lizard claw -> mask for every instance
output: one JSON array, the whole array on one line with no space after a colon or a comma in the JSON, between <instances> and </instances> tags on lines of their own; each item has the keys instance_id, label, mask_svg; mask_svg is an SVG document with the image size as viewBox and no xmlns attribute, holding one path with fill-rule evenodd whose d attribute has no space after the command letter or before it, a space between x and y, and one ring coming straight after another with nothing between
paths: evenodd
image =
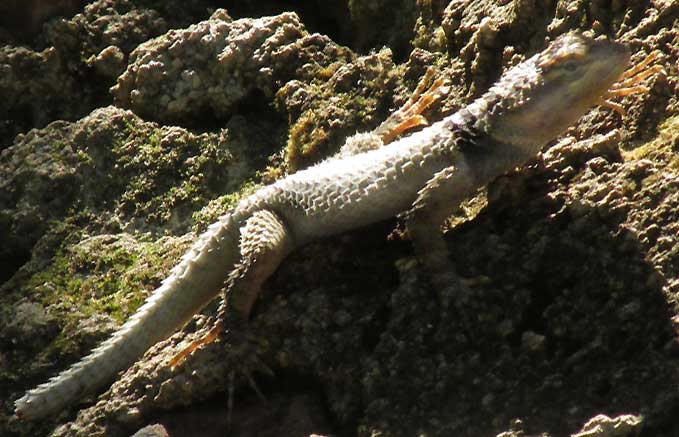
<instances>
[{"instance_id":1,"label":"lizard claw","mask_svg":"<svg viewBox=\"0 0 679 437\"><path fill-rule=\"evenodd\" d=\"M216 323L214 327L203 336L200 339L192 341L188 346L178 353L170 360L169 365L172 372L179 367L198 349L202 348L202 347L215 341L223 330L223 326L221 320Z\"/></svg>"},{"instance_id":2,"label":"lizard claw","mask_svg":"<svg viewBox=\"0 0 679 437\"><path fill-rule=\"evenodd\" d=\"M611 99L618 98L622 98L630 95L641 94L649 94L650 88L645 85L640 85L647 79L651 79L657 76L666 77L667 75L662 65L654 63L662 56L660 50L655 50L648 55L645 60L631 67L624 71L618 81L612 85L610 89L600 98L599 105L612 109L622 117L626 115L626 111L622 105Z\"/></svg>"},{"instance_id":3,"label":"lizard claw","mask_svg":"<svg viewBox=\"0 0 679 437\"><path fill-rule=\"evenodd\" d=\"M244 328L235 330L222 331L226 346L229 350L227 359L231 362L228 378L227 423L226 422L227 430L231 430L231 423L235 396L236 376L239 375L243 377L262 402L266 403L267 399L257 384L253 376L255 372L262 372L270 376L274 376L274 372L270 367L266 365L260 357L266 346L254 336L249 333L247 328Z\"/></svg>"},{"instance_id":4,"label":"lizard claw","mask_svg":"<svg viewBox=\"0 0 679 437\"><path fill-rule=\"evenodd\" d=\"M380 136L386 145L404 133L412 129L422 126L427 126L430 122L421 114L435 103L441 100L449 91L446 78L436 78L438 71L432 67L427 70L424 76L420 81L411 96L406 103L373 131Z\"/></svg>"},{"instance_id":5,"label":"lizard claw","mask_svg":"<svg viewBox=\"0 0 679 437\"><path fill-rule=\"evenodd\" d=\"M230 430L235 397L236 377L241 375L263 403L267 401L265 396L258 386L253 375L257 372L264 373L269 376L274 376L274 372L260 357L265 345L249 332L248 327L238 324L237 329L224 329L225 325L230 325L220 318L209 331L200 338L192 342L172 358L169 363L172 371L181 366L192 356L194 352L217 340L224 343L224 347L228 349L227 354L228 381L227 420L226 427Z\"/></svg>"}]
</instances>

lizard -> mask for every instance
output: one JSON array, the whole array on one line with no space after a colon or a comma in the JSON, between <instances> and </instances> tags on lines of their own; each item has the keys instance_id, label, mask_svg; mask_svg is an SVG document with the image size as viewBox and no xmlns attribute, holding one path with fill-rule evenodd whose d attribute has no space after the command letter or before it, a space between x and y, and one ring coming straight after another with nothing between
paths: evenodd
<instances>
[{"instance_id":1,"label":"lizard","mask_svg":"<svg viewBox=\"0 0 679 437\"><path fill-rule=\"evenodd\" d=\"M31 421L53 414L111 382L117 373L133 364L149 348L178 330L223 290L224 294L218 314L219 321L202 342L244 331L262 285L289 253L309 242L400 215L404 219L415 253L434 288L463 299L466 286L456 274L440 227L456 206L497 177L524 164L595 105L604 105L621 112L621 106L608 99L649 90L638 83L659 69L658 65L648 68L653 58L627 70L630 54L624 44L607 39L595 39L573 31L554 40L542 51L506 71L488 91L465 107L429 125L420 113L429 105L443 82L438 80L425 95L420 88L402 110L396 112L374 131L351 136L337 156L288 176L255 192L209 226L137 312L112 336L75 365L28 392L15 402L15 416ZM200 344L190 346L172 362L178 364ZM424 129L396 139L402 132L424 124Z\"/></svg>"}]
</instances>

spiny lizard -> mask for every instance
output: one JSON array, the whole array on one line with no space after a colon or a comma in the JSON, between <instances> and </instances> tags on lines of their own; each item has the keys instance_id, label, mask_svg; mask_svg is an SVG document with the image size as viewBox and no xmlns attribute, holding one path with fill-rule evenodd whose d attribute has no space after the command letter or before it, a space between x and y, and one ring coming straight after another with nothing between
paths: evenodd
<instances>
[{"instance_id":1,"label":"spiny lizard","mask_svg":"<svg viewBox=\"0 0 679 437\"><path fill-rule=\"evenodd\" d=\"M143 306L117 333L77 364L16 400L16 416L31 420L56 412L113 380L117 372L130 366L152 345L174 333L223 289L227 290L220 312L225 329L236 329L246 323L263 282L292 250L310 241L403 214L417 256L437 289L455 288L460 296L464 286L454 273L440 227L453 208L495 178L535 157L544 145L565 131L594 105L605 103L605 97L639 89L636 71L624 74L630 56L624 45L606 39L595 40L573 32L555 40L543 51L507 71L484 95L457 112L417 132L390 142L396 134L414 125L423 124L419 114L433 94L429 93L389 119L389 123L370 133L358 134L350 138L339 156L289 176L254 193L208 228ZM609 89L622 76L626 88Z\"/></svg>"}]
</instances>

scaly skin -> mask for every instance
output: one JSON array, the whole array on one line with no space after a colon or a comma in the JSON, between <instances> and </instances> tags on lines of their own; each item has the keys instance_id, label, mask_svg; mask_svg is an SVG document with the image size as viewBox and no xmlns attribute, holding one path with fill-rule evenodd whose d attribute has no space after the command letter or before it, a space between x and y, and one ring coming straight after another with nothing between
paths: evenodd
<instances>
[{"instance_id":1,"label":"scaly skin","mask_svg":"<svg viewBox=\"0 0 679 437\"><path fill-rule=\"evenodd\" d=\"M262 283L290 251L310 241L382 220L404 212L416 252L436 288L463 290L455 275L439 228L452 209L486 183L535 156L543 145L559 135L597 103L623 72L630 56L622 44L604 40L596 41L571 33L558 39L544 51L508 71L486 94L458 112L416 133L381 147L384 138L391 138L394 129L379 129L371 134L359 134L349 139L344 151L338 157L292 175L255 193L209 228L147 302L114 336L73 367L28 393L16 402L16 414L22 418L35 419L60 410L86 393L91 392L110 382L118 371L131 365L151 346L181 327L226 285L226 297L221 310L228 330L230 322L247 320ZM419 120L410 123L397 120L399 126L421 124Z\"/></svg>"}]
</instances>

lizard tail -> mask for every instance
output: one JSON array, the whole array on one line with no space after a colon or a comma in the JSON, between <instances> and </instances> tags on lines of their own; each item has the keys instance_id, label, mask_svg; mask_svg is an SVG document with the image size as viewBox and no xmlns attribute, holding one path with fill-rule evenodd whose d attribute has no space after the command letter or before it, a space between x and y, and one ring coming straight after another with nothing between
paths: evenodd
<instances>
[{"instance_id":1,"label":"lizard tail","mask_svg":"<svg viewBox=\"0 0 679 437\"><path fill-rule=\"evenodd\" d=\"M63 409L83 395L92 392L113 380L117 372L130 366L150 347L159 341L166 338L190 320L192 316L215 297L222 287L225 279L238 257L239 227L248 213L238 209L231 214L224 215L198 239L170 274L131 318L113 336L91 352L87 357L48 381L29 391L15 402L15 414L22 419L36 419Z\"/></svg>"}]
</instances>

